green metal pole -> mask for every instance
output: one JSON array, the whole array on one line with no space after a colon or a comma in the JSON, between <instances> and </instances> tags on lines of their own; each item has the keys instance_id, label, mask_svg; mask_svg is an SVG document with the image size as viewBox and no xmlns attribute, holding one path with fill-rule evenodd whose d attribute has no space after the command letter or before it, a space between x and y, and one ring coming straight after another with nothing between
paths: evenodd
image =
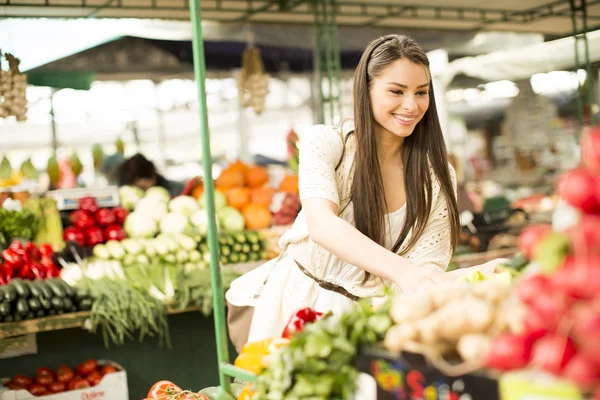
<instances>
[{"instance_id":1,"label":"green metal pole","mask_svg":"<svg viewBox=\"0 0 600 400\"><path fill-rule=\"evenodd\" d=\"M319 0L313 0L314 18L315 46L314 52L313 54L315 63L314 64L317 76L318 88L319 104L320 114L317 123L324 123L325 115L322 81L323 80L322 73L322 45L321 41L322 37L322 31L319 19L320 15L319 8Z\"/></svg>"},{"instance_id":2,"label":"green metal pole","mask_svg":"<svg viewBox=\"0 0 600 400\"><path fill-rule=\"evenodd\" d=\"M214 315L220 387L217 399L222 400L234 399L229 395L230 389L230 381L220 366L229 362L228 346L225 313L225 308L219 261L219 251L216 224L216 217L214 199L214 182L212 176L212 157L210 149L210 143L205 85L205 64L201 22L201 13L200 0L189 0L190 11L193 34L193 49L194 69L198 95L198 108L200 120L200 132L202 148L202 161L204 173L204 182L206 206L208 217L208 241L210 256L211 277L213 293Z\"/></svg>"},{"instance_id":3,"label":"green metal pole","mask_svg":"<svg viewBox=\"0 0 600 400\"><path fill-rule=\"evenodd\" d=\"M329 118L329 123L332 125L334 117L333 88L333 70L332 59L333 55L332 51L331 34L331 29L327 7L328 8L328 0L322 0L323 8L324 31L326 32L324 43L325 41L325 63L327 71L328 86L329 90L328 96Z\"/></svg>"},{"instance_id":4,"label":"green metal pole","mask_svg":"<svg viewBox=\"0 0 600 400\"><path fill-rule=\"evenodd\" d=\"M339 39L337 23L336 19L337 9L336 0L332 0L332 34L333 52L335 59L334 64L335 74L335 78L337 81L337 90L336 97L338 108L338 112L341 118L342 114L342 89L341 66L341 59L339 43Z\"/></svg>"},{"instance_id":5,"label":"green metal pole","mask_svg":"<svg viewBox=\"0 0 600 400\"><path fill-rule=\"evenodd\" d=\"M587 4L586 0L582 0L582 6L583 32L583 36L585 52L586 74L586 78L588 83L587 100L588 111L591 125L593 117L592 112L592 106L594 103L593 83L594 79L592 72L589 51L589 45L587 35L588 31L587 18Z\"/></svg>"},{"instance_id":6,"label":"green metal pole","mask_svg":"<svg viewBox=\"0 0 600 400\"><path fill-rule=\"evenodd\" d=\"M570 0L571 10L571 15L574 35L575 55L575 68L576 76L580 65L579 52L578 40L577 17L577 11L576 0ZM584 123L583 98L582 97L582 87L579 81L579 77L577 76L578 91L577 100L577 111L578 119L581 125L585 124Z\"/></svg>"}]
</instances>

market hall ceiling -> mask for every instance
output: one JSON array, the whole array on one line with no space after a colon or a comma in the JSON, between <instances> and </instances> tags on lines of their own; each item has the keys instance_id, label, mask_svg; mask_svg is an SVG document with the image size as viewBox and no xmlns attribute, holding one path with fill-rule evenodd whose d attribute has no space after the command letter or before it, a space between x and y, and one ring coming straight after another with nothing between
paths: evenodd
<instances>
[{"instance_id":1,"label":"market hall ceiling","mask_svg":"<svg viewBox=\"0 0 600 400\"><path fill-rule=\"evenodd\" d=\"M542 33L548 36L567 36L573 33L571 0L550 1L546 0L386 0L336 0L337 22L340 26L364 26L390 28L405 28L435 30L470 31L486 30ZM189 20L188 0L0 0L0 17L101 18L145 18ZM311 24L315 21L310 0L201 0L202 19L223 22ZM586 0L588 31L600 29L600 0ZM576 9L580 9L584 0L573 0ZM577 11L578 21L582 20L582 11ZM579 22L577 30L583 30L583 25Z\"/></svg>"}]
</instances>

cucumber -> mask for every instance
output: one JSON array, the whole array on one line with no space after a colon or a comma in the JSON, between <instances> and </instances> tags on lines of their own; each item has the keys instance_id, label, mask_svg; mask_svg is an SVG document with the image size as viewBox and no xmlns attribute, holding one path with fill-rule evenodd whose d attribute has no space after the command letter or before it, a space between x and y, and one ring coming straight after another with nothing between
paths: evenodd
<instances>
[{"instance_id":1,"label":"cucumber","mask_svg":"<svg viewBox=\"0 0 600 400\"><path fill-rule=\"evenodd\" d=\"M37 298L41 296L43 294L42 293L38 286L36 281L30 281L29 283L29 287L32 299L33 298Z\"/></svg>"},{"instance_id":2,"label":"cucumber","mask_svg":"<svg viewBox=\"0 0 600 400\"><path fill-rule=\"evenodd\" d=\"M4 321L5 323L9 323L14 321L14 319L13 315L6 315L8 316L4 316Z\"/></svg>"},{"instance_id":3,"label":"cucumber","mask_svg":"<svg viewBox=\"0 0 600 400\"><path fill-rule=\"evenodd\" d=\"M247 237L243 234L245 233L239 233L235 235L235 240L240 243L245 243L247 241Z\"/></svg>"},{"instance_id":4,"label":"cucumber","mask_svg":"<svg viewBox=\"0 0 600 400\"><path fill-rule=\"evenodd\" d=\"M29 307L28 302L25 298L21 298L17 301L16 306L16 311L18 315L25 316L29 311Z\"/></svg>"},{"instance_id":5,"label":"cucumber","mask_svg":"<svg viewBox=\"0 0 600 400\"><path fill-rule=\"evenodd\" d=\"M1 285L3 286L0 286L0 301L4 300L5 296L5 285Z\"/></svg>"},{"instance_id":6,"label":"cucumber","mask_svg":"<svg viewBox=\"0 0 600 400\"><path fill-rule=\"evenodd\" d=\"M18 297L17 292L15 288L9 284L10 285L7 285L3 286L4 290L4 295L3 299L6 301L11 302L16 301L17 297Z\"/></svg>"},{"instance_id":7,"label":"cucumber","mask_svg":"<svg viewBox=\"0 0 600 400\"><path fill-rule=\"evenodd\" d=\"M251 246L247 244L244 244L242 247L242 252L248 254L246 253L250 253L251 249Z\"/></svg>"},{"instance_id":8,"label":"cucumber","mask_svg":"<svg viewBox=\"0 0 600 400\"><path fill-rule=\"evenodd\" d=\"M84 299L80 301L79 300L78 306L79 310L83 311L87 311L91 310L92 306L92 300L88 298L89 299Z\"/></svg>"},{"instance_id":9,"label":"cucumber","mask_svg":"<svg viewBox=\"0 0 600 400\"><path fill-rule=\"evenodd\" d=\"M53 297L53 293L51 289L45 280L43 281L36 281L36 284L42 293L43 297L48 300L49 300Z\"/></svg>"},{"instance_id":10,"label":"cucumber","mask_svg":"<svg viewBox=\"0 0 600 400\"><path fill-rule=\"evenodd\" d=\"M260 238L258 232L254 231L246 231L246 237L249 243L256 244L259 242Z\"/></svg>"},{"instance_id":11,"label":"cucumber","mask_svg":"<svg viewBox=\"0 0 600 400\"><path fill-rule=\"evenodd\" d=\"M68 297L67 297L63 299L63 309L66 311L70 311L70 310L73 305L73 304L72 300Z\"/></svg>"},{"instance_id":12,"label":"cucumber","mask_svg":"<svg viewBox=\"0 0 600 400\"><path fill-rule=\"evenodd\" d=\"M19 298L27 298L30 296L30 292L29 285L26 285L24 281L18 278L13 278L9 284L10 285L15 288L15 289Z\"/></svg>"},{"instance_id":13,"label":"cucumber","mask_svg":"<svg viewBox=\"0 0 600 400\"><path fill-rule=\"evenodd\" d=\"M58 297L54 297L51 301L53 309L57 311L63 309L64 305L63 299Z\"/></svg>"},{"instance_id":14,"label":"cucumber","mask_svg":"<svg viewBox=\"0 0 600 400\"><path fill-rule=\"evenodd\" d=\"M62 287L62 285L58 284L55 279L50 279L45 281L46 283L52 291L55 297L62 298L66 297L66 294Z\"/></svg>"},{"instance_id":15,"label":"cucumber","mask_svg":"<svg viewBox=\"0 0 600 400\"><path fill-rule=\"evenodd\" d=\"M30 298L28 302L30 310L34 312L35 312L39 311L42 307L40 301L36 298L32 298L34 297Z\"/></svg>"},{"instance_id":16,"label":"cucumber","mask_svg":"<svg viewBox=\"0 0 600 400\"><path fill-rule=\"evenodd\" d=\"M75 290L64 281L65 280L59 279L54 280L62 287L68 297L74 297L75 295Z\"/></svg>"},{"instance_id":17,"label":"cucumber","mask_svg":"<svg viewBox=\"0 0 600 400\"><path fill-rule=\"evenodd\" d=\"M52 304L50 300L44 297L40 297L39 299L42 309L46 311L52 309Z\"/></svg>"},{"instance_id":18,"label":"cucumber","mask_svg":"<svg viewBox=\"0 0 600 400\"><path fill-rule=\"evenodd\" d=\"M253 244L252 243L251 249L253 252L257 252L261 250L261 246L257 243Z\"/></svg>"},{"instance_id":19,"label":"cucumber","mask_svg":"<svg viewBox=\"0 0 600 400\"><path fill-rule=\"evenodd\" d=\"M75 295L75 299L79 301L90 297L90 292L85 289L81 288L77 288Z\"/></svg>"},{"instance_id":20,"label":"cucumber","mask_svg":"<svg viewBox=\"0 0 600 400\"><path fill-rule=\"evenodd\" d=\"M7 302L3 302L1 303L0 304L0 315L5 316L10 315L12 310L11 309L11 304Z\"/></svg>"}]
</instances>

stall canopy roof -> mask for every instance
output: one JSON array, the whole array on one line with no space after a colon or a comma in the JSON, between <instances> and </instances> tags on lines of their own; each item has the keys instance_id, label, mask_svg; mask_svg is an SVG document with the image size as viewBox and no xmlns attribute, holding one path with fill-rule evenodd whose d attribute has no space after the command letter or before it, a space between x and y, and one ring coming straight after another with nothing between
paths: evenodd
<instances>
[{"instance_id":1,"label":"stall canopy roof","mask_svg":"<svg viewBox=\"0 0 600 400\"><path fill-rule=\"evenodd\" d=\"M553 37L570 35L573 31L569 0L499 0L486 2L479 0L338 0L337 23L343 26L364 26L464 31L483 30L494 30L542 33ZM0 0L0 15L8 17L40 17L73 18L91 17L102 18L152 18L182 20L189 20L188 0ZM304 0L201 0L202 19L225 22L312 24L313 14L308 1ZM600 27L600 0L587 0L588 25L590 31Z\"/></svg>"},{"instance_id":2,"label":"stall canopy roof","mask_svg":"<svg viewBox=\"0 0 600 400\"><path fill-rule=\"evenodd\" d=\"M442 79L448 83L458 75L465 75L487 81L529 79L533 74L560 70L567 70L575 68L575 53L576 43L579 48L579 54L582 61L585 53L584 44L581 40L575 43L576 39L571 37L531 45L523 48L499 51L473 57L467 57L455 60L449 64L448 68L444 69ZM600 29L587 34L590 63L600 62Z\"/></svg>"}]
</instances>

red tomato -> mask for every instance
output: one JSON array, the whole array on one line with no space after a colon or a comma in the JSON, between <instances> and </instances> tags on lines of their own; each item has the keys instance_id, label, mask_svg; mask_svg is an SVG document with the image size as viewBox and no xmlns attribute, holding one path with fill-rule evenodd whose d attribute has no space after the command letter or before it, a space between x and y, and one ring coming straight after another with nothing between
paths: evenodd
<instances>
[{"instance_id":1,"label":"red tomato","mask_svg":"<svg viewBox=\"0 0 600 400\"><path fill-rule=\"evenodd\" d=\"M101 381L102 377L101 373L98 371L92 371L86 378L86 379L90 384L92 386L96 386Z\"/></svg>"},{"instance_id":2,"label":"red tomato","mask_svg":"<svg viewBox=\"0 0 600 400\"><path fill-rule=\"evenodd\" d=\"M51 393L55 393L64 392L66 389L67 388L65 383L61 382L54 382L48 386L48 388Z\"/></svg>"},{"instance_id":3,"label":"red tomato","mask_svg":"<svg viewBox=\"0 0 600 400\"><path fill-rule=\"evenodd\" d=\"M120 207L116 207L112 210L115 216L116 221L115 222L120 225L123 225L127 216L129 212L124 208Z\"/></svg>"},{"instance_id":4,"label":"red tomato","mask_svg":"<svg viewBox=\"0 0 600 400\"><path fill-rule=\"evenodd\" d=\"M54 376L54 373L50 368L42 367L37 369L36 375L39 376L47 375Z\"/></svg>"},{"instance_id":5,"label":"red tomato","mask_svg":"<svg viewBox=\"0 0 600 400\"><path fill-rule=\"evenodd\" d=\"M97 369L97 364L96 360L92 359L91 359L79 364L77 368L79 372L82 376L86 376L88 375Z\"/></svg>"},{"instance_id":6,"label":"red tomato","mask_svg":"<svg viewBox=\"0 0 600 400\"><path fill-rule=\"evenodd\" d=\"M11 390L19 390L26 389L26 386L22 384L17 383L13 381L10 381L3 385L6 387Z\"/></svg>"},{"instance_id":7,"label":"red tomato","mask_svg":"<svg viewBox=\"0 0 600 400\"><path fill-rule=\"evenodd\" d=\"M103 376L107 374L116 372L118 371L114 366L110 365L107 365L102 368L102 372L101 372Z\"/></svg>"},{"instance_id":8,"label":"red tomato","mask_svg":"<svg viewBox=\"0 0 600 400\"><path fill-rule=\"evenodd\" d=\"M32 384L28 386L27 389L32 395L36 396L40 396L48 393L45 387L38 384Z\"/></svg>"},{"instance_id":9,"label":"red tomato","mask_svg":"<svg viewBox=\"0 0 600 400\"><path fill-rule=\"evenodd\" d=\"M68 386L69 390L78 390L83 389L91 387L90 386L89 382L84 379L79 378L81 379L76 379L70 382Z\"/></svg>"},{"instance_id":10,"label":"red tomato","mask_svg":"<svg viewBox=\"0 0 600 400\"><path fill-rule=\"evenodd\" d=\"M14 377L13 382L26 386L28 386L32 384L32 379L21 374L19 374Z\"/></svg>"},{"instance_id":11,"label":"red tomato","mask_svg":"<svg viewBox=\"0 0 600 400\"><path fill-rule=\"evenodd\" d=\"M37 383L43 386L47 386L54 382L54 378L53 375L41 375L36 377L36 383Z\"/></svg>"},{"instance_id":12,"label":"red tomato","mask_svg":"<svg viewBox=\"0 0 600 400\"><path fill-rule=\"evenodd\" d=\"M56 378L58 382L67 383L73 380L74 378L74 373L72 369L70 367L66 366L62 366L57 370L57 374Z\"/></svg>"},{"instance_id":13,"label":"red tomato","mask_svg":"<svg viewBox=\"0 0 600 400\"><path fill-rule=\"evenodd\" d=\"M86 196L79 199L78 208L81 210L88 211L86 212L94 213L98 210L98 206L97 202L95 198L91 196Z\"/></svg>"},{"instance_id":14,"label":"red tomato","mask_svg":"<svg viewBox=\"0 0 600 400\"><path fill-rule=\"evenodd\" d=\"M158 399L164 396L176 394L182 391L182 389L174 384L174 383L169 381L163 380L155 383L148 393L147 397L154 399Z\"/></svg>"}]
</instances>

